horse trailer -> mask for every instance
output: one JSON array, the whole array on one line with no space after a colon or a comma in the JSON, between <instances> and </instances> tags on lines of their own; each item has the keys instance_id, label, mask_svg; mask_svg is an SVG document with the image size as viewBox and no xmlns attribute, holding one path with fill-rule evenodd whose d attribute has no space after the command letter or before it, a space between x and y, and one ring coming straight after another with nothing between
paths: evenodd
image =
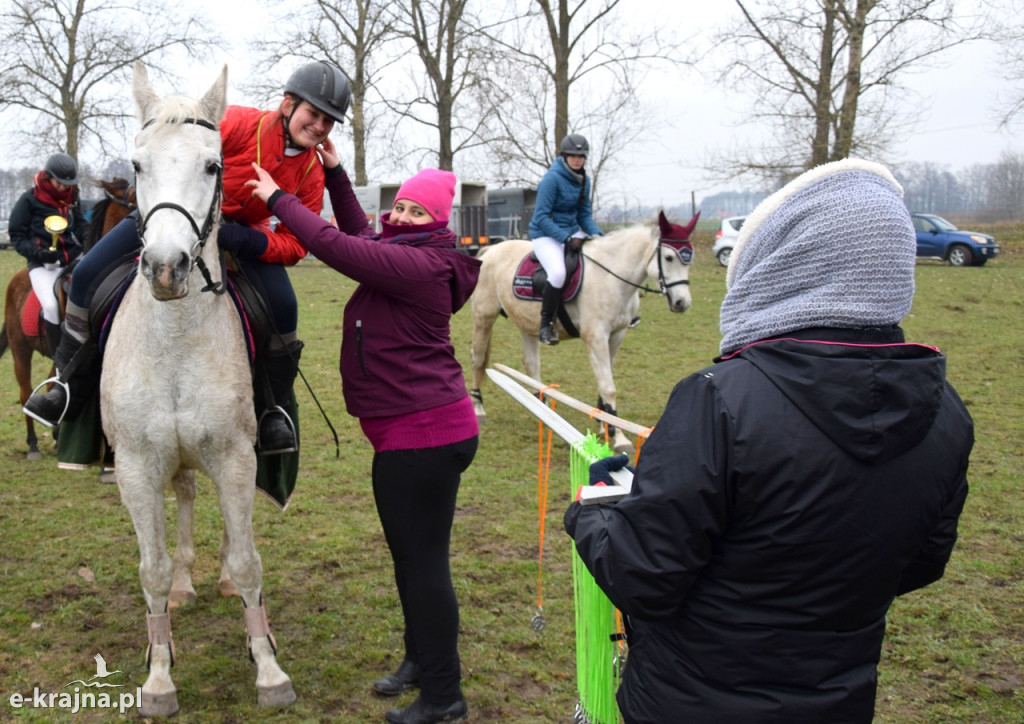
<instances>
[{"instance_id":1,"label":"horse trailer","mask_svg":"<svg viewBox=\"0 0 1024 724\"><path fill-rule=\"evenodd\" d=\"M488 191L488 218L487 231L491 243L512 239L528 239L529 226L536 203L537 192L535 187L528 188L508 188L492 189Z\"/></svg>"},{"instance_id":2,"label":"horse trailer","mask_svg":"<svg viewBox=\"0 0 1024 724\"><path fill-rule=\"evenodd\" d=\"M458 238L457 244L459 249L475 255L480 248L488 243L487 228L488 219L487 204L488 192L485 184L465 182L457 182L449 226ZM353 187L354 194L373 228L378 234L381 230L381 216L390 211L393 206L401 184L386 183ZM323 216L333 221L333 212L328 195L325 193Z\"/></svg>"}]
</instances>

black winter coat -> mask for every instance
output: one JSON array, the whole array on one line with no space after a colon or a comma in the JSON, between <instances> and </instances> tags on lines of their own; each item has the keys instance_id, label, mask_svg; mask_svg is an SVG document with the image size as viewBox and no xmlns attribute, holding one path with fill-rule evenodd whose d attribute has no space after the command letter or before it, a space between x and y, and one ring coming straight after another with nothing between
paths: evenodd
<instances>
[{"instance_id":1,"label":"black winter coat","mask_svg":"<svg viewBox=\"0 0 1024 724\"><path fill-rule=\"evenodd\" d=\"M805 330L779 340L757 343L679 382L640 457L631 494L615 505L570 507L565 522L581 556L603 590L630 621L628 661L617 700L627 722L759 722L871 722L886 612L895 597L941 578L955 542L957 520L966 499L968 457L973 444L973 421L945 376L945 358L933 348L903 343L900 329L885 332Z\"/></svg>"},{"instance_id":2,"label":"black winter coat","mask_svg":"<svg viewBox=\"0 0 1024 724\"><path fill-rule=\"evenodd\" d=\"M33 189L27 189L18 200L12 209L9 219L9 232L12 243L20 254L26 258L29 269L44 265L44 261L38 257L41 249L50 249L53 240L50 233L45 229L44 222L47 217L53 215L64 215L61 210L45 203L35 196ZM88 224L77 200L65 212L69 223L66 231L58 237L57 248L60 254L56 262L61 266L65 266L79 257L88 231Z\"/></svg>"}]
</instances>

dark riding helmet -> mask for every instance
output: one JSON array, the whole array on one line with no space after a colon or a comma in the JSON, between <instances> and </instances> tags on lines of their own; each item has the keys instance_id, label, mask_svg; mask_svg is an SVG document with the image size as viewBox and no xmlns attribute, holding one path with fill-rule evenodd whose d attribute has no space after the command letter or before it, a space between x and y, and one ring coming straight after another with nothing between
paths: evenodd
<instances>
[{"instance_id":1,"label":"dark riding helmet","mask_svg":"<svg viewBox=\"0 0 1024 724\"><path fill-rule=\"evenodd\" d=\"M589 145L587 140L582 134L569 134L561 141L560 152L563 155L574 155L587 157L589 150Z\"/></svg>"},{"instance_id":2,"label":"dark riding helmet","mask_svg":"<svg viewBox=\"0 0 1024 724\"><path fill-rule=\"evenodd\" d=\"M65 153L58 153L49 157L44 167L44 171L56 181L64 185L69 186L78 184L78 173L77 164L71 156Z\"/></svg>"},{"instance_id":3,"label":"dark riding helmet","mask_svg":"<svg viewBox=\"0 0 1024 724\"><path fill-rule=\"evenodd\" d=\"M318 61L303 65L292 73L285 85L284 90L307 102L339 123L343 123L345 113L349 105L351 96L350 84L344 73L336 66L326 61Z\"/></svg>"}]
</instances>

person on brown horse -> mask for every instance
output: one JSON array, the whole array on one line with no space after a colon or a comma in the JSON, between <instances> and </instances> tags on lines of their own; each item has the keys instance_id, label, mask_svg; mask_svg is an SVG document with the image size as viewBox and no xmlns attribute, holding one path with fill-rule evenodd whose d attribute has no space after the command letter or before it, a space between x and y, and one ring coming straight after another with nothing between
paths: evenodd
<instances>
[{"instance_id":1,"label":"person on brown horse","mask_svg":"<svg viewBox=\"0 0 1024 724\"><path fill-rule=\"evenodd\" d=\"M534 254L547 274L547 282L543 293L539 338L542 343L548 345L558 344L559 339L554 327L554 320L561 302L562 288L566 280L565 251L568 244L577 250L582 241L603 233L592 218L590 195L591 184L584 167L589 150L588 140L580 134L570 134L563 139L560 146L560 156L556 158L538 186L536 203L529 229Z\"/></svg>"},{"instance_id":2,"label":"person on brown horse","mask_svg":"<svg viewBox=\"0 0 1024 724\"><path fill-rule=\"evenodd\" d=\"M12 243L20 254L26 258L32 287L41 305L47 340L51 352L58 347L61 336L61 310L54 288L55 283L62 271L82 254L82 246L87 230L87 222L79 204L77 162L67 153L58 153L49 157L43 169L35 175L33 187L24 192L15 204L9 218L9 231ZM51 220L48 229L47 220L58 216L59 222L55 226Z\"/></svg>"}]
</instances>

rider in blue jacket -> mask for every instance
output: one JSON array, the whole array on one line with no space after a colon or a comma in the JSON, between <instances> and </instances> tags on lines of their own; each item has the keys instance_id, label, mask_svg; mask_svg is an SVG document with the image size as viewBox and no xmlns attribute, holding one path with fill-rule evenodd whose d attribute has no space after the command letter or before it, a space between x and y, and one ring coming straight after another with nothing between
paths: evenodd
<instances>
[{"instance_id":1,"label":"rider in blue jacket","mask_svg":"<svg viewBox=\"0 0 1024 724\"><path fill-rule=\"evenodd\" d=\"M583 240L603 233L591 216L590 185L584 167L589 150L587 139L579 134L570 134L562 140L560 148L561 155L556 158L538 186L536 205L529 229L535 256L548 275L543 295L539 337L541 342L548 345L558 344L559 339L554 329L554 319L561 301L562 291L566 278L565 259L565 245L570 242L576 249Z\"/></svg>"}]
</instances>

